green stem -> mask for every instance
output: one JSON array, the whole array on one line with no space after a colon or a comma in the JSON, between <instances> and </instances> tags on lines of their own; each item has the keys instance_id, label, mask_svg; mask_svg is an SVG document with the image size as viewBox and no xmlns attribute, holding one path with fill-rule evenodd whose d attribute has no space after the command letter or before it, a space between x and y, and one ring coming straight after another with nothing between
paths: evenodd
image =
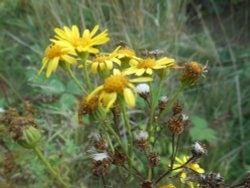
<instances>
[{"instance_id":1,"label":"green stem","mask_svg":"<svg viewBox=\"0 0 250 188\"><path fill-rule=\"evenodd\" d=\"M162 119L162 117L171 107L179 95L179 94L183 92L183 91L186 87L186 86L190 85L190 82L186 82L188 83L183 83L182 85L175 94L173 98L168 102L166 107L160 114L158 118L158 122L161 117Z\"/></svg>"},{"instance_id":2,"label":"green stem","mask_svg":"<svg viewBox=\"0 0 250 188\"><path fill-rule=\"evenodd\" d=\"M88 94L79 81L75 76L69 66L67 69L66 69L70 76L76 84L84 93L84 94L88 95Z\"/></svg>"},{"instance_id":3,"label":"green stem","mask_svg":"<svg viewBox=\"0 0 250 188\"><path fill-rule=\"evenodd\" d=\"M87 67L84 61L83 63L83 71L86 78L87 84L89 90L92 91L92 86L89 75L87 69Z\"/></svg>"},{"instance_id":4,"label":"green stem","mask_svg":"<svg viewBox=\"0 0 250 188\"><path fill-rule=\"evenodd\" d=\"M35 146L34 151L38 157L44 164L50 172L58 181L59 182L66 188L69 188L69 184L68 186L61 177L55 170L51 165L45 158L41 151L37 146L36 148Z\"/></svg>"},{"instance_id":5,"label":"green stem","mask_svg":"<svg viewBox=\"0 0 250 188\"><path fill-rule=\"evenodd\" d=\"M129 170L129 178L131 177L132 169L132 162L133 142L133 138L131 130L131 128L127 114L125 102L124 100L121 100L121 107L123 116L125 123L126 128L128 132L129 142L128 150L128 154L130 159L128 162Z\"/></svg>"}]
</instances>

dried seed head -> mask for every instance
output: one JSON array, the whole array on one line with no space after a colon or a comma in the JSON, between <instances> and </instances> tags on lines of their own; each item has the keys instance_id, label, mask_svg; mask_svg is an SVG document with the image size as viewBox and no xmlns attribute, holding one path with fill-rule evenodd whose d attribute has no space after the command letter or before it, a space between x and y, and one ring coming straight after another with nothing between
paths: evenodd
<instances>
[{"instance_id":1,"label":"dried seed head","mask_svg":"<svg viewBox=\"0 0 250 188\"><path fill-rule=\"evenodd\" d=\"M136 136L135 134L136 141L136 145L137 143L138 147L144 150L147 146L148 144L148 133L145 131L140 131Z\"/></svg>"},{"instance_id":2,"label":"dried seed head","mask_svg":"<svg viewBox=\"0 0 250 188\"><path fill-rule=\"evenodd\" d=\"M148 97L150 93L150 89L148 84L144 83L140 83L142 84L138 84L136 87L137 92L140 96L141 97L146 100Z\"/></svg>"},{"instance_id":3,"label":"dried seed head","mask_svg":"<svg viewBox=\"0 0 250 188\"><path fill-rule=\"evenodd\" d=\"M204 72L207 72L207 65L206 65L203 67L196 62L194 61L190 62L192 63L187 63L184 68L184 72L182 76L181 81L185 81L189 80L193 82L192 83L196 81L202 76Z\"/></svg>"},{"instance_id":4,"label":"dried seed head","mask_svg":"<svg viewBox=\"0 0 250 188\"><path fill-rule=\"evenodd\" d=\"M182 117L182 115L178 115L173 117L167 122L168 127L172 134L178 135L182 133L184 130L184 125Z\"/></svg>"},{"instance_id":5,"label":"dried seed head","mask_svg":"<svg viewBox=\"0 0 250 188\"><path fill-rule=\"evenodd\" d=\"M110 160L111 159L109 155L105 152L103 153L96 153L92 155L93 160L97 161Z\"/></svg>"},{"instance_id":6,"label":"dried seed head","mask_svg":"<svg viewBox=\"0 0 250 188\"><path fill-rule=\"evenodd\" d=\"M157 166L160 162L160 155L159 154L154 152L150 152L147 157L148 157L149 165L152 167Z\"/></svg>"},{"instance_id":7,"label":"dried seed head","mask_svg":"<svg viewBox=\"0 0 250 188\"><path fill-rule=\"evenodd\" d=\"M96 149L102 151L106 151L108 146L107 142L102 138L100 138L100 139L96 141L95 145L94 145Z\"/></svg>"},{"instance_id":8,"label":"dried seed head","mask_svg":"<svg viewBox=\"0 0 250 188\"><path fill-rule=\"evenodd\" d=\"M109 161L105 160L98 161L100 160L96 161L94 161L92 165L92 173L96 176L104 176L108 174L110 165L110 161L108 160Z\"/></svg>"},{"instance_id":9,"label":"dried seed head","mask_svg":"<svg viewBox=\"0 0 250 188\"><path fill-rule=\"evenodd\" d=\"M212 173L208 173L205 178L205 185L203 185L203 187L205 186L209 188L222 188L224 184L224 178L218 173L214 173L210 172Z\"/></svg>"},{"instance_id":10,"label":"dried seed head","mask_svg":"<svg viewBox=\"0 0 250 188\"><path fill-rule=\"evenodd\" d=\"M124 164L126 160L126 156L120 151L119 150L115 150L115 152L113 156L113 163L118 166L120 166Z\"/></svg>"},{"instance_id":11,"label":"dried seed head","mask_svg":"<svg viewBox=\"0 0 250 188\"><path fill-rule=\"evenodd\" d=\"M166 107L166 105L169 99L167 96L162 96L159 101L159 102L158 106L161 111L165 109Z\"/></svg>"},{"instance_id":12,"label":"dried seed head","mask_svg":"<svg viewBox=\"0 0 250 188\"><path fill-rule=\"evenodd\" d=\"M183 107L179 102L175 102L172 108L173 114L175 115L181 113L182 113L183 109Z\"/></svg>"},{"instance_id":13,"label":"dried seed head","mask_svg":"<svg viewBox=\"0 0 250 188\"><path fill-rule=\"evenodd\" d=\"M207 151L205 145L200 143L201 142L196 141L191 147L191 151L193 155L195 158L199 158L205 154L207 154Z\"/></svg>"},{"instance_id":14,"label":"dried seed head","mask_svg":"<svg viewBox=\"0 0 250 188\"><path fill-rule=\"evenodd\" d=\"M153 188L156 186L154 186L152 181L148 180L146 180L142 182L140 186L142 188Z\"/></svg>"},{"instance_id":15,"label":"dried seed head","mask_svg":"<svg viewBox=\"0 0 250 188\"><path fill-rule=\"evenodd\" d=\"M5 125L10 125L11 121L16 118L20 116L19 115L18 111L14 108L9 108L8 110L4 112L0 120L0 123L3 123Z\"/></svg>"}]
</instances>

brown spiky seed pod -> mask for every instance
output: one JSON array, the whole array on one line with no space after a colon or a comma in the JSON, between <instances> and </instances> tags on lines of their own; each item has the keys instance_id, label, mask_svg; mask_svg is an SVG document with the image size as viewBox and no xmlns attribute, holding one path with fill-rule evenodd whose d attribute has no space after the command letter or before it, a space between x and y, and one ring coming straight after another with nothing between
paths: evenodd
<instances>
[{"instance_id":1,"label":"brown spiky seed pod","mask_svg":"<svg viewBox=\"0 0 250 188\"><path fill-rule=\"evenodd\" d=\"M177 115L179 116L175 116L170 119L169 120L167 123L168 127L172 134L178 135L182 133L184 130L184 125L182 115Z\"/></svg>"},{"instance_id":2,"label":"brown spiky seed pod","mask_svg":"<svg viewBox=\"0 0 250 188\"><path fill-rule=\"evenodd\" d=\"M140 188L154 188L155 187L152 181L148 180L145 180L141 183Z\"/></svg>"},{"instance_id":3,"label":"brown spiky seed pod","mask_svg":"<svg viewBox=\"0 0 250 188\"><path fill-rule=\"evenodd\" d=\"M104 176L108 174L110 165L110 160L99 160L97 161L93 161L92 168L92 173L96 176Z\"/></svg>"},{"instance_id":4,"label":"brown spiky seed pod","mask_svg":"<svg viewBox=\"0 0 250 188\"><path fill-rule=\"evenodd\" d=\"M183 109L183 107L179 102L175 102L172 108L172 110L174 115L182 113Z\"/></svg>"},{"instance_id":5,"label":"brown spiky seed pod","mask_svg":"<svg viewBox=\"0 0 250 188\"><path fill-rule=\"evenodd\" d=\"M224 184L224 179L219 173L215 173L211 172L212 173L208 173L205 178L205 185L209 188L222 188Z\"/></svg>"},{"instance_id":6,"label":"brown spiky seed pod","mask_svg":"<svg viewBox=\"0 0 250 188\"><path fill-rule=\"evenodd\" d=\"M148 157L149 165L152 167L157 166L160 162L160 155L159 154L154 152L150 152L147 157Z\"/></svg>"},{"instance_id":7,"label":"brown spiky seed pod","mask_svg":"<svg viewBox=\"0 0 250 188\"><path fill-rule=\"evenodd\" d=\"M120 166L124 164L126 160L126 156L120 151L119 150L115 150L115 152L113 156L113 163L118 166Z\"/></svg>"},{"instance_id":8,"label":"brown spiky seed pod","mask_svg":"<svg viewBox=\"0 0 250 188\"><path fill-rule=\"evenodd\" d=\"M106 151L108 146L107 142L102 138L98 139L100 140L97 140L94 146L95 146L95 148L101 151Z\"/></svg>"}]
</instances>

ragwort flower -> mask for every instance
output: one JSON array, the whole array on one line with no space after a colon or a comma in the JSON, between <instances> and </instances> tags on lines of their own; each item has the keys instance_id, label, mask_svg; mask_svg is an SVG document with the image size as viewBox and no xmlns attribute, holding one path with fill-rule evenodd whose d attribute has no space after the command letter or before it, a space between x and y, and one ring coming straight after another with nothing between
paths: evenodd
<instances>
[{"instance_id":1,"label":"ragwort flower","mask_svg":"<svg viewBox=\"0 0 250 188\"><path fill-rule=\"evenodd\" d=\"M129 62L131 67L126 70L127 74L134 74L138 76L140 76L146 73L147 74L151 75L153 74L153 70L162 69L169 67L175 66L174 65L175 60L170 58L168 58L164 57L158 60L157 60L154 58L149 58L136 60L134 59L130 60L130 62Z\"/></svg>"},{"instance_id":2,"label":"ragwort flower","mask_svg":"<svg viewBox=\"0 0 250 188\"><path fill-rule=\"evenodd\" d=\"M54 37L57 39L51 39L51 41L62 46L69 47L80 53L81 52L93 53L94 54L99 52L99 51L95 46L103 44L109 41L107 30L105 30L101 33L95 36L94 36L98 30L100 26L96 25L91 32L87 29L84 30L81 37L79 30L77 26L73 25L71 29L68 27L64 26L64 29L56 28L54 30L57 35Z\"/></svg>"},{"instance_id":3,"label":"ragwort flower","mask_svg":"<svg viewBox=\"0 0 250 188\"><path fill-rule=\"evenodd\" d=\"M185 164L187 165L185 166L195 172L199 173L203 173L205 172L204 169L201 168L198 164L194 163L190 163L186 164L189 158L188 156L184 156L181 161L181 159L180 158L176 157L175 159L178 163L173 165L173 169L177 168ZM187 177L187 170L186 172L185 168L181 168L174 171L179 172L181 172L180 179L182 183L186 183L186 181L185 181ZM189 182L189 186L192 188L194 188L194 184L193 182Z\"/></svg>"},{"instance_id":4,"label":"ragwort flower","mask_svg":"<svg viewBox=\"0 0 250 188\"><path fill-rule=\"evenodd\" d=\"M108 69L106 70L111 70L113 67L113 62L119 65L121 64L121 62L117 57L117 52L119 49L119 47L112 52L113 53L107 54L99 54L92 60L87 60L87 63L91 65L91 72L93 73L97 73L98 71L102 71ZM80 67L83 65L79 66Z\"/></svg>"},{"instance_id":5,"label":"ragwort flower","mask_svg":"<svg viewBox=\"0 0 250 188\"><path fill-rule=\"evenodd\" d=\"M104 84L98 87L89 95L88 100L89 100L98 93L99 95L99 100L105 105L107 110L108 109L115 103L118 97L119 96L120 96L124 97L125 101L128 105L128 106L133 107L135 106L135 96L133 92L133 91L136 92L136 88L135 87L132 83L141 82L148 82L152 80L153 79L149 77L145 77L130 79L128 78L125 73L120 72L117 68L113 70L113 75L112 75L105 79Z\"/></svg>"},{"instance_id":6,"label":"ragwort flower","mask_svg":"<svg viewBox=\"0 0 250 188\"><path fill-rule=\"evenodd\" d=\"M46 48L45 52L45 56L42 61L42 66L38 74L40 75L41 73L47 65L46 76L47 78L50 77L51 73L56 71L57 68L60 61L63 61L70 64L76 64L77 62L76 58L72 57L71 55L75 54L71 50L67 48L63 48L63 47L56 44L51 44L50 46Z\"/></svg>"}]
</instances>

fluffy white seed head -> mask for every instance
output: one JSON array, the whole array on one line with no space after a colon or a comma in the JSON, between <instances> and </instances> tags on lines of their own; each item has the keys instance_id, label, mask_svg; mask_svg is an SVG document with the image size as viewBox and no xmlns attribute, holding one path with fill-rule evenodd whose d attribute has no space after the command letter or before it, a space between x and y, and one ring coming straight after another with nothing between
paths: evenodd
<instances>
[{"instance_id":1,"label":"fluffy white seed head","mask_svg":"<svg viewBox=\"0 0 250 188\"><path fill-rule=\"evenodd\" d=\"M184 114L182 114L182 117L183 121L187 121L189 118L190 117Z\"/></svg>"},{"instance_id":2,"label":"fluffy white seed head","mask_svg":"<svg viewBox=\"0 0 250 188\"><path fill-rule=\"evenodd\" d=\"M136 87L137 92L140 94L148 94L150 92L150 88L148 84L144 83L140 83L142 84L138 84Z\"/></svg>"},{"instance_id":3,"label":"fluffy white seed head","mask_svg":"<svg viewBox=\"0 0 250 188\"><path fill-rule=\"evenodd\" d=\"M144 131L140 131L136 136L136 139L139 140L143 139L146 140L148 139L148 132Z\"/></svg>"},{"instance_id":4,"label":"fluffy white seed head","mask_svg":"<svg viewBox=\"0 0 250 188\"><path fill-rule=\"evenodd\" d=\"M166 103L168 103L166 102L170 99L166 96L162 96L160 99L161 102Z\"/></svg>"},{"instance_id":5,"label":"fluffy white seed head","mask_svg":"<svg viewBox=\"0 0 250 188\"><path fill-rule=\"evenodd\" d=\"M110 158L108 154L104 152L105 153L97 153L92 155L92 158L96 161L102 161L106 159L109 159Z\"/></svg>"}]
</instances>

